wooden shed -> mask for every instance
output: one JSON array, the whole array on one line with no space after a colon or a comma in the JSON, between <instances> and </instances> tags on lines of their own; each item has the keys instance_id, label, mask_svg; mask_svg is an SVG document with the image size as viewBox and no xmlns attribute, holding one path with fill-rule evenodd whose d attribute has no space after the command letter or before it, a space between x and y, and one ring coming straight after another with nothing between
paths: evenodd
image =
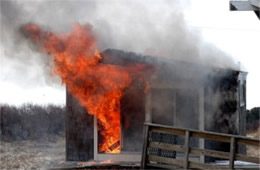
<instances>
[{"instance_id":1,"label":"wooden shed","mask_svg":"<svg viewBox=\"0 0 260 170\"><path fill-rule=\"evenodd\" d=\"M184 61L155 57L112 49L102 51L103 63L124 66L129 64L140 63L147 64L159 68L150 78L150 89L148 93L144 93L144 86L137 83L132 85L125 93L121 100L121 127L120 136L121 150L119 154L98 153L98 143L99 137L97 127L97 121L95 117L88 114L86 109L81 106L77 100L67 90L67 96L66 105L67 109L66 136L66 160L71 161L105 160L126 161L141 161L141 156L143 136L143 123L146 122L210 131L232 134L246 135L246 118L245 114L246 108L246 77L247 73L238 70L223 68L218 68L211 64L206 65ZM222 143L215 143L211 141L199 141L193 140L191 145L198 145L202 148L212 148L220 150L224 150L228 148ZM177 139L177 142L181 143L183 139ZM246 148L240 147L241 151Z\"/></svg>"}]
</instances>

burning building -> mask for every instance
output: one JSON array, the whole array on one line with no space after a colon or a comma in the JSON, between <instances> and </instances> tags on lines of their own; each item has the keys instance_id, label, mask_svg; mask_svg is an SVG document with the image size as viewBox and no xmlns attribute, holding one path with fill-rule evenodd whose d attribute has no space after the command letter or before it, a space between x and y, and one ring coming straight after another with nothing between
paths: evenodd
<instances>
[{"instance_id":1,"label":"burning building","mask_svg":"<svg viewBox=\"0 0 260 170\"><path fill-rule=\"evenodd\" d=\"M29 37L39 49L52 57L53 65L53 72L59 76L67 88L66 158L71 161L105 160L128 161L141 161L143 134L143 123L148 122L167 125L233 134L245 135L246 86L246 73L235 69L217 67L210 63L204 63L179 60L165 57L155 57L155 55L144 55L112 49L108 49L100 53L97 48L95 35L90 25L74 25L72 33L58 34L42 30L37 24L27 24L20 28L25 37ZM224 144L219 144L206 141L191 140L191 145L198 145L202 148L227 149ZM172 138L173 142L183 142L182 138Z\"/></svg>"},{"instance_id":2,"label":"burning building","mask_svg":"<svg viewBox=\"0 0 260 170\"><path fill-rule=\"evenodd\" d=\"M100 63L125 67L131 65L144 64L156 69L149 73L149 91L144 90L146 88L145 81L133 81L131 85L125 89L120 101L120 116L116 118L120 119L120 130L113 133L118 133L119 139L110 144L106 150L101 150L100 147L104 141L99 123L98 117L87 114L88 110L81 106L77 99L67 90L67 122L66 145L66 159L72 161L103 160L128 161L140 161L142 148L143 134L143 122L149 122L174 126L233 134L245 135L246 88L246 72L229 69L219 68L208 65L155 57L117 50L109 49L101 53L102 59ZM209 141L201 142L193 140L192 145L199 145L205 148L212 148L225 150L225 146L220 143L221 147L216 144ZM181 138L177 142L182 142Z\"/></svg>"}]
</instances>

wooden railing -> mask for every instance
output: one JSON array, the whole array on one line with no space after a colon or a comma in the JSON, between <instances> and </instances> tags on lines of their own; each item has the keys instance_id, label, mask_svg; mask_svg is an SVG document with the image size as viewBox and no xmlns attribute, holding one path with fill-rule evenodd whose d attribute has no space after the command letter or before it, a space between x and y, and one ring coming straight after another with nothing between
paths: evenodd
<instances>
[{"instance_id":1,"label":"wooden railing","mask_svg":"<svg viewBox=\"0 0 260 170\"><path fill-rule=\"evenodd\" d=\"M247 155L241 154L237 154L235 151L238 144L243 144L247 146L249 145L259 147L260 143L260 140L252 138L242 136L225 134L212 132L194 130L190 129L180 128L176 128L171 126L167 126L148 123L145 123L144 128L144 145L143 149L141 165L141 169L145 169L149 167L156 167L172 169L176 167L180 167L186 169L192 168L201 169L234 169L234 161L237 160L253 163L259 164L260 162L259 157L252 157ZM230 152L226 152L213 150L190 147L190 138L196 138L212 140L220 142L225 142L230 143ZM229 160L229 166L223 166L211 164L207 164L193 161L190 161L189 158L191 154L208 156L212 157L225 159ZM184 145L171 144L162 142L154 141L150 138L152 133L167 134L179 136L184 136ZM182 152L184 155L182 159L176 159L176 157L171 157L163 155L162 151L167 153L167 151L170 152L174 151L178 152ZM152 149L160 152L160 154L153 154L149 151Z\"/></svg>"}]
</instances>

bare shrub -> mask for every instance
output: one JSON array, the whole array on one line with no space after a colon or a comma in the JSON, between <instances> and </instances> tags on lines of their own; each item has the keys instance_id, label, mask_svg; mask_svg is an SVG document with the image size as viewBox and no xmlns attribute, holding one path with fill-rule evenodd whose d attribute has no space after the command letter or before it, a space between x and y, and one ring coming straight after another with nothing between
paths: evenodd
<instances>
[{"instance_id":1,"label":"bare shrub","mask_svg":"<svg viewBox=\"0 0 260 170\"><path fill-rule=\"evenodd\" d=\"M49 135L64 135L65 127L65 107L61 106L50 105L46 106L42 106L30 104L27 104L20 107L11 106L7 105L0 105L0 134L1 140L11 141L18 140L25 140L29 139L33 140L42 138L46 138Z\"/></svg>"}]
</instances>

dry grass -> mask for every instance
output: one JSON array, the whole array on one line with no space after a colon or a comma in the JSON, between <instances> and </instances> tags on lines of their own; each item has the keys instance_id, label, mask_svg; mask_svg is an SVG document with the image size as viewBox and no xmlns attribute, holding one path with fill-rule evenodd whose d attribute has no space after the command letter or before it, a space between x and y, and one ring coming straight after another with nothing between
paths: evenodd
<instances>
[{"instance_id":1,"label":"dry grass","mask_svg":"<svg viewBox=\"0 0 260 170\"><path fill-rule=\"evenodd\" d=\"M55 136L54 138L52 135L51 139L44 140L38 141L21 141L7 142L1 141L0 146L0 169L44 169L54 167L63 167L63 164L65 164L65 141L64 137Z\"/></svg>"},{"instance_id":2,"label":"dry grass","mask_svg":"<svg viewBox=\"0 0 260 170\"><path fill-rule=\"evenodd\" d=\"M247 155L253 156L255 157L259 157L260 159L260 146L257 147L249 146L247 148ZM248 132L247 135L248 137L252 137L255 138L260 139L260 127L258 127L258 129L254 131Z\"/></svg>"}]
</instances>

